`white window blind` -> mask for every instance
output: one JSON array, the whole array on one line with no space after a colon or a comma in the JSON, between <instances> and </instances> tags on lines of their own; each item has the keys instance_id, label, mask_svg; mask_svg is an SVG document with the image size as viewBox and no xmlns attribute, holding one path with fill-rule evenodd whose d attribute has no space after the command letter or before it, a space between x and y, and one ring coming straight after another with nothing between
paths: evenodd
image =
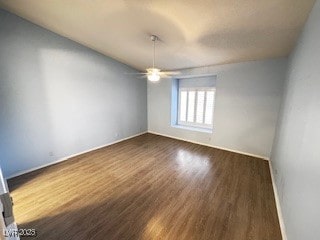
<instances>
[{"instance_id":1,"label":"white window blind","mask_svg":"<svg viewBox=\"0 0 320 240\"><path fill-rule=\"evenodd\" d=\"M180 87L179 90L178 118L178 124L181 125L197 127L212 129L213 123L214 100L215 96L215 88L211 87L197 87L199 88L191 87Z\"/></svg>"}]
</instances>

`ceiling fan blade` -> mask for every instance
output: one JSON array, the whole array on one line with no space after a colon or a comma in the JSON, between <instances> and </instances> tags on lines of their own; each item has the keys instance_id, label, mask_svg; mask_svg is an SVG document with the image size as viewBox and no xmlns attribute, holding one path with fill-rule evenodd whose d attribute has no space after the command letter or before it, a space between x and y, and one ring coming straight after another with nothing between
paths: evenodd
<instances>
[{"instance_id":1,"label":"ceiling fan blade","mask_svg":"<svg viewBox=\"0 0 320 240\"><path fill-rule=\"evenodd\" d=\"M160 75L161 79L170 78L172 78L172 76L166 74L162 74Z\"/></svg>"},{"instance_id":2,"label":"ceiling fan blade","mask_svg":"<svg viewBox=\"0 0 320 240\"><path fill-rule=\"evenodd\" d=\"M160 74L171 75L177 75L181 74L181 72L175 71L163 71L165 72L160 72Z\"/></svg>"},{"instance_id":3,"label":"ceiling fan blade","mask_svg":"<svg viewBox=\"0 0 320 240\"><path fill-rule=\"evenodd\" d=\"M143 76L138 76L138 78L144 79L142 78L147 78L147 75L141 75Z\"/></svg>"},{"instance_id":4,"label":"ceiling fan blade","mask_svg":"<svg viewBox=\"0 0 320 240\"><path fill-rule=\"evenodd\" d=\"M127 75L145 75L148 73L144 72L141 72L137 73L124 73Z\"/></svg>"}]
</instances>

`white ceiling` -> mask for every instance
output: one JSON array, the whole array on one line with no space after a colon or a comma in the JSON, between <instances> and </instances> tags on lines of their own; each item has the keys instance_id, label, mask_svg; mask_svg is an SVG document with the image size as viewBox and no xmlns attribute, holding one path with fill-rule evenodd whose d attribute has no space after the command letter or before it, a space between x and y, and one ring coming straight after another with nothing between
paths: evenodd
<instances>
[{"instance_id":1,"label":"white ceiling","mask_svg":"<svg viewBox=\"0 0 320 240\"><path fill-rule=\"evenodd\" d=\"M1 7L43 27L82 44L129 65L141 70L149 67L152 63L152 43L148 36L154 34L160 37L161 41L157 45L157 67L164 69L177 69L278 57L287 56L291 51L313 5L315 0L172 0L75 0L71 1L61 0L0 0Z\"/></svg>"}]
</instances>

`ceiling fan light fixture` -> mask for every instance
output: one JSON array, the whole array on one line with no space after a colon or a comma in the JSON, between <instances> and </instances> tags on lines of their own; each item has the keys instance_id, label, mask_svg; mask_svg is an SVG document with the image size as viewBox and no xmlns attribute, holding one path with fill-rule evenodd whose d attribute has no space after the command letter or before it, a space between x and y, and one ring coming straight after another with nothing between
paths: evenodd
<instances>
[{"instance_id":1,"label":"ceiling fan light fixture","mask_svg":"<svg viewBox=\"0 0 320 240\"><path fill-rule=\"evenodd\" d=\"M160 76L160 69L154 68L155 67L147 69L148 74L147 75L148 80L154 82L155 82L159 81L161 77Z\"/></svg>"},{"instance_id":2,"label":"ceiling fan light fixture","mask_svg":"<svg viewBox=\"0 0 320 240\"><path fill-rule=\"evenodd\" d=\"M158 72L153 72L147 75L148 80L152 82L156 82L160 80L160 74L159 76Z\"/></svg>"}]
</instances>

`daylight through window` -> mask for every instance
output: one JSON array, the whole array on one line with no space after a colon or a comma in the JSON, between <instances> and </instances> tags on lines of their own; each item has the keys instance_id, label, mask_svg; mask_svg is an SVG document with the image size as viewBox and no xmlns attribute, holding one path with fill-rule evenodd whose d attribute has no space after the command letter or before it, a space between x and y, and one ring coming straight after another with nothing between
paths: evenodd
<instances>
[{"instance_id":1,"label":"daylight through window","mask_svg":"<svg viewBox=\"0 0 320 240\"><path fill-rule=\"evenodd\" d=\"M180 88L179 90L178 123L180 125L199 127L203 128L212 129L213 121L214 100L215 96L215 88Z\"/></svg>"}]
</instances>

